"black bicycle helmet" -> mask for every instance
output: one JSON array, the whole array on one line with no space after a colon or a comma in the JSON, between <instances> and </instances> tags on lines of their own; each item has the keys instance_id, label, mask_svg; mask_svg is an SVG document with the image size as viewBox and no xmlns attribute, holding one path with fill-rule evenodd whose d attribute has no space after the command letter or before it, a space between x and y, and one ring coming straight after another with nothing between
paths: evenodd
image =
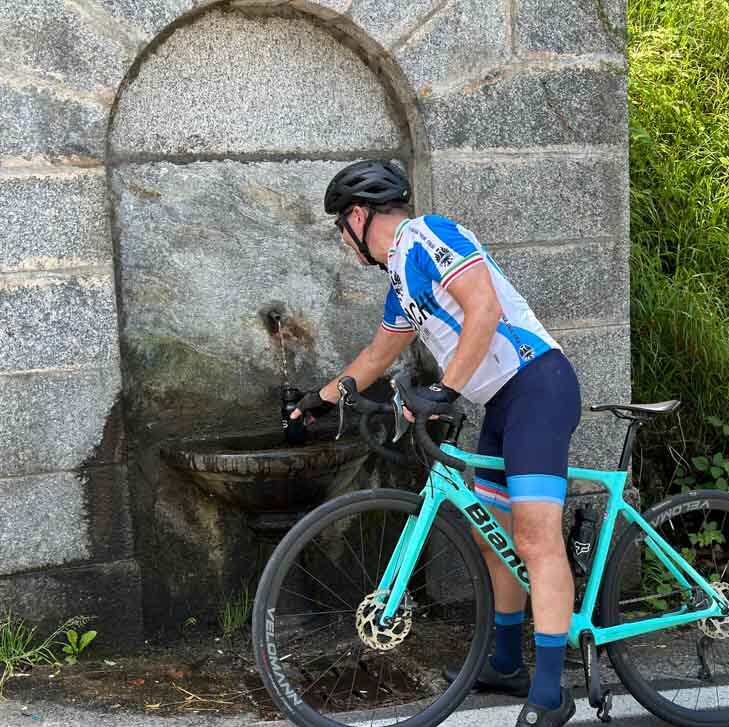
<instances>
[{"instance_id":1,"label":"black bicycle helmet","mask_svg":"<svg viewBox=\"0 0 729 727\"><path fill-rule=\"evenodd\" d=\"M366 205L380 205L393 202L409 203L411 195L410 184L404 172L395 165L384 161L374 160L353 163L342 170L332 179L325 193L325 210L327 214L339 214L352 205L360 202Z\"/></svg>"}]
</instances>

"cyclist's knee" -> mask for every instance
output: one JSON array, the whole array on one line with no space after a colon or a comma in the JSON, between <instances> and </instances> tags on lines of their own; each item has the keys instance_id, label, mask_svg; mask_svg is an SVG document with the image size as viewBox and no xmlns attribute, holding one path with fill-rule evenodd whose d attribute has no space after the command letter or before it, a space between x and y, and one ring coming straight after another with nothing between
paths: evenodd
<instances>
[{"instance_id":1,"label":"cyclist's knee","mask_svg":"<svg viewBox=\"0 0 729 727\"><path fill-rule=\"evenodd\" d=\"M562 532L562 508L552 504L536 503L515 505L513 526L514 532L514 543L517 551L525 562L558 556L565 553L564 539Z\"/></svg>"}]
</instances>

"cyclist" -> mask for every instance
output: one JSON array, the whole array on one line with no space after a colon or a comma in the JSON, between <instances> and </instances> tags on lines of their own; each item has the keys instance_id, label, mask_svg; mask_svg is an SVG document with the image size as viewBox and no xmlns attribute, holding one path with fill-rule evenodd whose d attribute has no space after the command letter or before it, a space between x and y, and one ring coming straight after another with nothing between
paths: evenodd
<instances>
[{"instance_id":1,"label":"cyclist","mask_svg":"<svg viewBox=\"0 0 729 727\"><path fill-rule=\"evenodd\" d=\"M339 376L303 397L291 418L304 415L309 422L333 408L339 397L337 382L343 376L353 377L361 391L380 378L418 334L442 368L441 381L415 389L417 395L430 400L453 402L461 395L473 402L487 405L479 442L479 453L505 457L506 472L476 469L474 487L477 497L491 508L511 535L527 569L530 581L536 645L536 669L531 683L522 658L522 629L526 596L510 571L490 548L479 540L494 585L496 637L494 649L474 688L528 698L516 726L555 727L566 724L575 712L573 696L561 686L567 636L573 606L574 586L562 535L562 512L566 491L567 458L571 436L578 423L581 409L579 385L568 359L472 232L444 217L429 215L413 219L407 216L412 187L398 166L382 161L363 161L345 167L331 180L325 195L325 212L337 215L335 222L345 244L352 248L363 265L377 265L389 274L391 285L385 301L383 321L371 341ZM444 676L453 681L455 672L446 667Z\"/></svg>"}]
</instances>

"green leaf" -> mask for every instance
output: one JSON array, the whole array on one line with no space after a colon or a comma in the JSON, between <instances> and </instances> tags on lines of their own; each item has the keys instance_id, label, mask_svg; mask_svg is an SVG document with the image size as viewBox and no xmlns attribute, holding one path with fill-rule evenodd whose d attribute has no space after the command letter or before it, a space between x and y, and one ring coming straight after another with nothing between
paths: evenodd
<instances>
[{"instance_id":1,"label":"green leaf","mask_svg":"<svg viewBox=\"0 0 729 727\"><path fill-rule=\"evenodd\" d=\"M724 424L722 427L722 431L725 436L729 436L729 424Z\"/></svg>"},{"instance_id":2,"label":"green leaf","mask_svg":"<svg viewBox=\"0 0 729 727\"><path fill-rule=\"evenodd\" d=\"M723 423L718 417L714 416L709 416L706 420L709 424L715 427L721 427Z\"/></svg>"},{"instance_id":3,"label":"green leaf","mask_svg":"<svg viewBox=\"0 0 729 727\"><path fill-rule=\"evenodd\" d=\"M717 452L714 456L712 460L712 463L717 466L722 466L724 462L724 458L722 453L721 452Z\"/></svg>"},{"instance_id":4,"label":"green leaf","mask_svg":"<svg viewBox=\"0 0 729 727\"><path fill-rule=\"evenodd\" d=\"M81 638L79 650L82 651L87 647L89 643L91 643L97 635L97 631L91 630L84 633Z\"/></svg>"},{"instance_id":5,"label":"green leaf","mask_svg":"<svg viewBox=\"0 0 729 727\"><path fill-rule=\"evenodd\" d=\"M707 471L709 467L709 460L705 457L701 456L692 458L692 462L694 466L698 471L703 472Z\"/></svg>"},{"instance_id":6,"label":"green leaf","mask_svg":"<svg viewBox=\"0 0 729 727\"><path fill-rule=\"evenodd\" d=\"M66 663L70 665L74 665L78 662L75 656L71 655L72 656L66 656L65 659Z\"/></svg>"},{"instance_id":7,"label":"green leaf","mask_svg":"<svg viewBox=\"0 0 729 727\"><path fill-rule=\"evenodd\" d=\"M72 646L68 645L64 645L62 649L63 653L69 654L73 654L74 650Z\"/></svg>"},{"instance_id":8,"label":"green leaf","mask_svg":"<svg viewBox=\"0 0 729 727\"><path fill-rule=\"evenodd\" d=\"M723 468L714 466L713 465L710 469L710 473L713 478L719 478L724 472Z\"/></svg>"},{"instance_id":9,"label":"green leaf","mask_svg":"<svg viewBox=\"0 0 729 727\"><path fill-rule=\"evenodd\" d=\"M715 485L717 489L724 491L729 491L729 482L725 478L721 477L722 478L717 479Z\"/></svg>"},{"instance_id":10,"label":"green leaf","mask_svg":"<svg viewBox=\"0 0 729 727\"><path fill-rule=\"evenodd\" d=\"M73 647L77 647L78 637L78 633L74 630L69 630L66 634L68 641Z\"/></svg>"}]
</instances>

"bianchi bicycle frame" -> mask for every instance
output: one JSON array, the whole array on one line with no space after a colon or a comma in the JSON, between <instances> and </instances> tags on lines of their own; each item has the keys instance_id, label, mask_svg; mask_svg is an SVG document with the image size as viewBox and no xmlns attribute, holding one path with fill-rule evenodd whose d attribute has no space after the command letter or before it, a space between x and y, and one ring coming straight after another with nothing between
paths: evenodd
<instances>
[{"instance_id":1,"label":"bianchi bicycle frame","mask_svg":"<svg viewBox=\"0 0 729 727\"><path fill-rule=\"evenodd\" d=\"M592 634L595 644L599 645L694 622L706 618L725 616L729 603L677 552L654 529L622 496L628 473L624 471L602 471L579 468L568 468L568 477L599 482L607 489L609 496L606 515L601 528L591 570L579 611L573 614L568 635L570 646L579 647L581 634L587 631ZM593 616L617 518L620 513L643 531L646 544L674 577L682 588L692 592L697 586L706 596L704 607L695 609L685 605L679 609L653 617L607 627L593 625ZM439 508L446 501L450 502L464 514L483 539L503 561L524 589L529 592L529 581L525 564L518 556L510 537L487 507L481 503L466 485L459 472L436 461L421 494L423 501L418 514L409 517L377 589L386 605L379 620L383 626L391 623L403 599L407 586ZM470 467L504 470L503 458L468 453L451 444L442 444L442 452L461 459ZM670 512L661 516L663 521L671 516Z\"/></svg>"}]
</instances>

